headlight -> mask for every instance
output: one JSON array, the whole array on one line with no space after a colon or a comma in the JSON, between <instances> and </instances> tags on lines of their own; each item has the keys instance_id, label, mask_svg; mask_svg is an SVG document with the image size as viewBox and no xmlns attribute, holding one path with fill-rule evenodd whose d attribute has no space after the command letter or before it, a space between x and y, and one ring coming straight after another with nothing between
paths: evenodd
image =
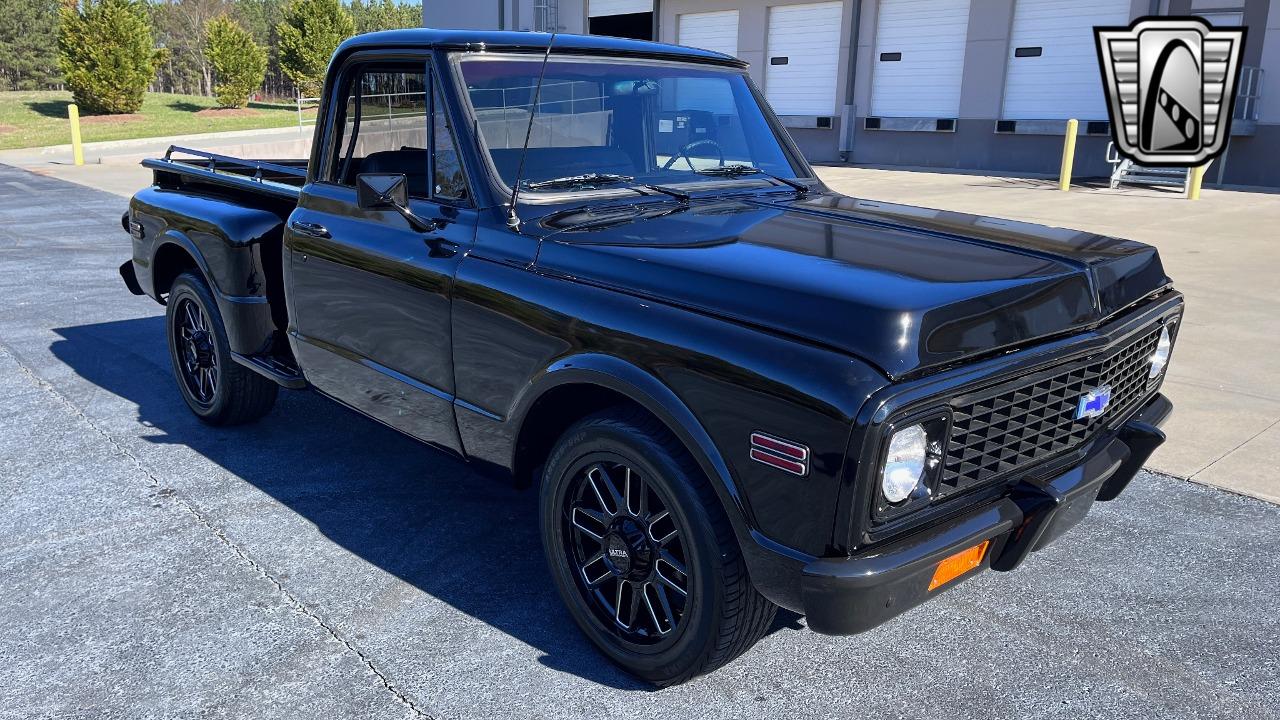
<instances>
[{"instance_id":1,"label":"headlight","mask_svg":"<svg viewBox=\"0 0 1280 720\"><path fill-rule=\"evenodd\" d=\"M1150 360L1149 379L1153 379L1160 375L1166 368L1171 352L1172 342L1168 324L1162 328L1155 351L1152 354Z\"/></svg>"},{"instance_id":2,"label":"headlight","mask_svg":"<svg viewBox=\"0 0 1280 720\"><path fill-rule=\"evenodd\" d=\"M895 433L891 438L881 476L881 489L885 499L892 503L899 503L910 497L923 478L927 456L927 434L922 425L916 424Z\"/></svg>"}]
</instances>

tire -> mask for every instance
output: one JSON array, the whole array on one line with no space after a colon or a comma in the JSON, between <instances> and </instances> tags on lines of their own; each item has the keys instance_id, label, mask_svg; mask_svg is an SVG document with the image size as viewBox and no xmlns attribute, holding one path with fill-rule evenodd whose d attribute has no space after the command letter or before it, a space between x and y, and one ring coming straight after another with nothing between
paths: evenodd
<instances>
[{"instance_id":1,"label":"tire","mask_svg":"<svg viewBox=\"0 0 1280 720\"><path fill-rule=\"evenodd\" d=\"M659 421L638 408L616 408L582 419L559 439L546 464L540 492L540 522L544 549L558 591L579 628L609 660L635 676L661 686L677 684L730 662L754 645L771 626L777 607L757 592L751 582L729 520L712 486L685 447Z\"/></svg>"},{"instance_id":2,"label":"tire","mask_svg":"<svg viewBox=\"0 0 1280 720\"><path fill-rule=\"evenodd\" d=\"M278 392L279 385L232 360L223 321L213 296L205 281L194 273L184 273L174 280L166 302L166 330L175 379L186 404L201 421L216 426L230 426L256 421L271 410Z\"/></svg>"}]
</instances>

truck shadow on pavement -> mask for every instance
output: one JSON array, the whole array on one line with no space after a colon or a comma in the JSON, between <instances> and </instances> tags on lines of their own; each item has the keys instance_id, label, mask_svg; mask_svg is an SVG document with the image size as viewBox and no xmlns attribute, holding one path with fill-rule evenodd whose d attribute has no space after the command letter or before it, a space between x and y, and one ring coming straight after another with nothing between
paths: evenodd
<instances>
[{"instance_id":1,"label":"truck shadow on pavement","mask_svg":"<svg viewBox=\"0 0 1280 720\"><path fill-rule=\"evenodd\" d=\"M171 478L177 493L200 493L202 506L219 525L231 514L262 506L245 500L236 479L248 482L312 524L340 548L539 651L542 665L611 687L629 690L652 689L613 667L586 642L568 616L548 576L538 533L536 490L519 490L313 393L282 391L273 412L254 425L218 429L201 424L183 405L170 371L162 316L54 329L61 338L50 345L52 354L92 384L137 405L137 425L131 430L112 417L93 418L129 447L132 433L147 443L188 447L235 476L229 479L192 477L189 462L172 472L156 467L158 478ZM241 533L229 533L233 542L245 542L247 551L274 572L293 575L292 558L342 557L322 547L310 552L273 548L253 538L279 538L290 529L266 530L259 524L272 522L269 512L260 519L235 518ZM396 607L382 624L362 632L353 642L366 647L379 634L391 646L413 643L404 639L432 635L416 625L395 626L406 618L441 616L429 609ZM349 580L338 569L309 568L317 583L330 582L334 594L350 592ZM771 632L800 626L795 614L781 610ZM153 466L157 456L145 446L139 449L143 462ZM429 647L418 656L428 662L446 651ZM323 597L300 597L330 607L346 605ZM449 656L473 646L449 649ZM210 494L209 484L223 484Z\"/></svg>"}]
</instances>

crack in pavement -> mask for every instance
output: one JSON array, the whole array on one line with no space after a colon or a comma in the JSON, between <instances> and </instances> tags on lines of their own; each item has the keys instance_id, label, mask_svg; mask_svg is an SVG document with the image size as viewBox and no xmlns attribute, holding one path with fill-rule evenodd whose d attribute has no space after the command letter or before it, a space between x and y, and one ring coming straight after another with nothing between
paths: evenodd
<instances>
[{"instance_id":1,"label":"crack in pavement","mask_svg":"<svg viewBox=\"0 0 1280 720\"><path fill-rule=\"evenodd\" d=\"M22 360L17 352L0 341L0 357L12 360L22 374L36 387L45 392L67 411L77 418L103 439L120 455L128 459L146 479L148 486L157 490L158 496L175 504L213 535L217 541L274 587L277 593L292 610L308 618L352 654L379 680L384 689L388 692L415 717L427 720L437 719L419 707L380 670L369 657L291 592L265 567L229 538L222 529L197 508L159 480L145 465L140 458L127 448L110 433L103 429L77 405L51 383L40 376Z\"/></svg>"}]
</instances>

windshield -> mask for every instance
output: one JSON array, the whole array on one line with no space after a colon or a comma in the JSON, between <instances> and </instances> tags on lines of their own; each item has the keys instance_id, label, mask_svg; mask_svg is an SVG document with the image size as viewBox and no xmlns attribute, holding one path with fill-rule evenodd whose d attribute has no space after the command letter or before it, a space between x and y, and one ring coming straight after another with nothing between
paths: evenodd
<instances>
[{"instance_id":1,"label":"windshield","mask_svg":"<svg viewBox=\"0 0 1280 720\"><path fill-rule=\"evenodd\" d=\"M792 179L797 175L741 71L735 69L670 62L584 58L554 59L546 67L521 178L522 189L558 191L626 184L670 184L683 182L732 181L736 178L769 175ZM508 188L515 182L542 63L541 55L463 55L459 64L480 133L495 168Z\"/></svg>"}]
</instances>

